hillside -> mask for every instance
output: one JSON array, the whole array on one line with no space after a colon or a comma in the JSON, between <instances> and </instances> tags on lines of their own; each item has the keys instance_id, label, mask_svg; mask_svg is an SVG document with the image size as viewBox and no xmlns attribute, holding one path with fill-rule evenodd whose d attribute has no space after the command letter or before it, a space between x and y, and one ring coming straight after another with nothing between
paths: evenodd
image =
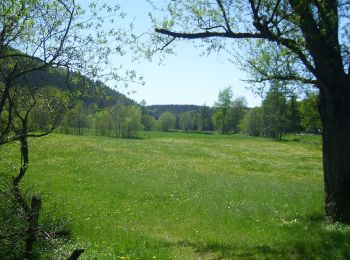
<instances>
[{"instance_id":1,"label":"hillside","mask_svg":"<svg viewBox=\"0 0 350 260\"><path fill-rule=\"evenodd\" d=\"M79 73L71 73L68 79L66 73L63 69L59 69L50 69L46 71L37 71L30 73L26 76L26 84L30 84L32 88L39 88L50 85L62 90L71 92L73 96L81 100L83 100L86 105L95 104L99 107L103 108L106 107L111 106L117 103L122 102L127 105L135 104L136 102L115 90L110 88L102 82L98 81L93 81L88 78L78 74Z\"/></svg>"},{"instance_id":2,"label":"hillside","mask_svg":"<svg viewBox=\"0 0 350 260\"><path fill-rule=\"evenodd\" d=\"M170 112L174 114L177 114L185 112L196 111L200 109L201 107L202 106L194 105L180 105L171 104L167 105L151 105L146 107L149 113L150 114L154 116L155 118L159 118L162 113L166 112Z\"/></svg>"}]
</instances>

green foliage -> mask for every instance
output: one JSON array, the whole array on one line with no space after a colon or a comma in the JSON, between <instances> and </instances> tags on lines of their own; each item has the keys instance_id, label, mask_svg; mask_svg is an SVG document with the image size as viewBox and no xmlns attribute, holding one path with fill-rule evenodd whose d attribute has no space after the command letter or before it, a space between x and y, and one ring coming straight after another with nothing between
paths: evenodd
<instances>
[{"instance_id":1,"label":"green foliage","mask_svg":"<svg viewBox=\"0 0 350 260\"><path fill-rule=\"evenodd\" d=\"M257 107L249 109L241 121L239 125L239 128L241 132L252 136L261 136L263 127L262 110L260 107Z\"/></svg>"},{"instance_id":2,"label":"green foliage","mask_svg":"<svg viewBox=\"0 0 350 260\"><path fill-rule=\"evenodd\" d=\"M287 118L287 102L285 97L283 93L277 88L272 88L267 94L265 100L264 98L262 106L263 114L262 118L263 126L263 134L264 136L280 140L282 138L282 134L284 133L288 123Z\"/></svg>"},{"instance_id":3,"label":"green foliage","mask_svg":"<svg viewBox=\"0 0 350 260\"><path fill-rule=\"evenodd\" d=\"M143 115L141 119L142 124L143 124L145 132L146 131L153 131L158 130L158 123L154 116L150 115Z\"/></svg>"},{"instance_id":4,"label":"green foliage","mask_svg":"<svg viewBox=\"0 0 350 260\"><path fill-rule=\"evenodd\" d=\"M316 94L310 93L305 99L300 102L299 109L301 120L300 124L304 130L305 131L311 133L319 133L322 128L319 114L318 109L318 95Z\"/></svg>"},{"instance_id":5,"label":"green foliage","mask_svg":"<svg viewBox=\"0 0 350 260\"><path fill-rule=\"evenodd\" d=\"M97 109L97 107L91 106L87 109L82 101L78 101L73 108L73 109L66 114L65 119L62 125L62 132L68 134L75 134L82 135L84 131L89 132L89 129L92 129L95 135L106 136L114 136L118 138L136 138L138 132L144 129L141 120L141 108L135 105L127 106L120 103L106 109Z\"/></svg>"},{"instance_id":6,"label":"green foliage","mask_svg":"<svg viewBox=\"0 0 350 260\"><path fill-rule=\"evenodd\" d=\"M73 133L75 134L82 135L83 133L84 128L87 128L88 124L88 116L86 111L85 104L81 101L76 101L76 103L72 109L65 115L63 123L64 132L66 133L70 133L70 130L73 129Z\"/></svg>"},{"instance_id":7,"label":"green foliage","mask_svg":"<svg viewBox=\"0 0 350 260\"><path fill-rule=\"evenodd\" d=\"M330 71L332 66L330 60L336 64L340 64L340 72L347 73L350 38L348 27L350 20L348 14L350 3L345 0L335 1L332 5L309 1L306 9L306 1L302 0L290 1L272 1L268 0L256 1L241 0L235 1L217 1L188 0L170 1L164 1L162 6L167 13L162 20L153 19L154 25L158 33L152 43L157 43L159 48L164 47L166 53L170 52L174 45L169 43L174 43L178 39L196 39L202 43L195 46L205 47L204 52L208 53L220 51L225 54L233 55L235 60L242 68L248 72L252 83L256 83L256 91L260 93L268 91L269 86L268 81L281 80L285 82L285 86L289 87L295 91L319 85L316 81L318 68L313 65L321 56L315 57L315 53L321 52L323 47L332 48L331 52L322 52L322 61L328 64ZM318 72L320 76L328 70Z\"/></svg>"},{"instance_id":8,"label":"green foliage","mask_svg":"<svg viewBox=\"0 0 350 260\"><path fill-rule=\"evenodd\" d=\"M147 106L146 109L149 114L153 116L157 119L159 119L160 115L165 112L170 112L174 114L175 115L186 112L197 111L200 109L200 106L194 105L179 105L171 104L169 105L155 105Z\"/></svg>"},{"instance_id":9,"label":"green foliage","mask_svg":"<svg viewBox=\"0 0 350 260\"><path fill-rule=\"evenodd\" d=\"M25 242L28 225L27 220L27 216L23 209L18 203L14 195L13 188L10 180L6 178L8 173L2 171L0 177L0 259L23 259L24 251L23 246ZM66 219L61 217L54 205L50 205L51 209L50 212L41 212L40 217L40 222L38 227L37 240L34 250L34 259L46 259L61 258L64 256L69 255L76 244L69 238L69 221ZM29 203L31 196L31 190L27 189L24 193L25 200Z\"/></svg>"},{"instance_id":10,"label":"green foliage","mask_svg":"<svg viewBox=\"0 0 350 260\"><path fill-rule=\"evenodd\" d=\"M141 110L139 106L127 106L120 104L114 106L110 109L111 123L110 124L115 132L115 136L119 138L132 138L136 137L137 133L144 128L141 121Z\"/></svg>"},{"instance_id":11,"label":"green foliage","mask_svg":"<svg viewBox=\"0 0 350 260\"><path fill-rule=\"evenodd\" d=\"M239 128L238 126L240 122L243 118L246 112L247 108L247 102L245 98L244 97L240 97L235 99L234 99L232 103L232 109L231 113L232 121L232 130L234 133L238 133L239 132Z\"/></svg>"},{"instance_id":12,"label":"green foliage","mask_svg":"<svg viewBox=\"0 0 350 260\"><path fill-rule=\"evenodd\" d=\"M202 131L209 131L213 130L212 117L212 111L209 106L203 105L199 111L198 126L199 130Z\"/></svg>"},{"instance_id":13,"label":"green foliage","mask_svg":"<svg viewBox=\"0 0 350 260\"><path fill-rule=\"evenodd\" d=\"M26 236L25 232L27 227L26 217L25 213L15 200L13 193L11 189L11 185L2 175L0 179L1 180L0 199L0 259L19 259L23 254L23 248L24 240ZM0 174L4 174L3 172Z\"/></svg>"},{"instance_id":14,"label":"green foliage","mask_svg":"<svg viewBox=\"0 0 350 260\"><path fill-rule=\"evenodd\" d=\"M287 106L287 123L286 132L293 133L297 133L301 131L301 126L299 108L299 103L297 102L296 97L294 94L289 100Z\"/></svg>"},{"instance_id":15,"label":"green foliage","mask_svg":"<svg viewBox=\"0 0 350 260\"><path fill-rule=\"evenodd\" d=\"M95 111L97 112L93 115L91 115L93 123L93 125L92 123L94 129L95 135L108 136L110 136L112 131L114 121L113 123L113 116L112 111L102 110L100 111Z\"/></svg>"},{"instance_id":16,"label":"green foliage","mask_svg":"<svg viewBox=\"0 0 350 260\"><path fill-rule=\"evenodd\" d=\"M70 100L69 94L58 89L52 86L45 86L47 87L39 88L35 96L36 103L29 115L30 126L31 130L45 132L55 128L60 125L66 112L67 112Z\"/></svg>"},{"instance_id":17,"label":"green foliage","mask_svg":"<svg viewBox=\"0 0 350 260\"><path fill-rule=\"evenodd\" d=\"M95 81L90 78L90 74L86 76L77 72L73 73L67 78L67 70L58 68L51 68L46 71L37 71L26 74L26 81L31 88L36 89L44 88L47 86L52 86L64 92L69 92L72 96L81 100L88 106L96 104L95 105L101 108L104 108L112 106L119 102L129 105L135 104L135 102L116 90L109 87L100 81Z\"/></svg>"},{"instance_id":18,"label":"green foliage","mask_svg":"<svg viewBox=\"0 0 350 260\"><path fill-rule=\"evenodd\" d=\"M160 130L165 131L174 130L176 125L176 116L173 114L169 112L166 112L162 113L158 121L159 122L159 126Z\"/></svg>"},{"instance_id":19,"label":"green foliage","mask_svg":"<svg viewBox=\"0 0 350 260\"><path fill-rule=\"evenodd\" d=\"M242 120L239 124L239 128L242 133L254 136L263 136L275 139L281 139L283 133L298 133L301 131L300 124L300 119L301 115L298 108L300 106L294 95L288 100L280 90L280 88L272 88L267 94L263 102L261 107L249 109Z\"/></svg>"},{"instance_id":20,"label":"green foliage","mask_svg":"<svg viewBox=\"0 0 350 260\"><path fill-rule=\"evenodd\" d=\"M199 114L196 112L183 112L185 113L180 113L178 116L178 128L187 131L191 131L198 130L198 124Z\"/></svg>"},{"instance_id":21,"label":"green foliage","mask_svg":"<svg viewBox=\"0 0 350 260\"><path fill-rule=\"evenodd\" d=\"M232 101L233 95L231 87L229 87L219 91L218 101L214 104L214 109L213 122L216 129L220 129L221 133L227 133L231 130L232 126L231 109L232 111Z\"/></svg>"}]
</instances>

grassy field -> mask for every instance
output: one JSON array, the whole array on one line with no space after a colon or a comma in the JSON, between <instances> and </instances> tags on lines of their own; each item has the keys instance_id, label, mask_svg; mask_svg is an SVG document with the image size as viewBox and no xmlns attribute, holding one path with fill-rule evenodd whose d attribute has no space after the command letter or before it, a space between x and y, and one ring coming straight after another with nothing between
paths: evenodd
<instances>
[{"instance_id":1,"label":"grassy field","mask_svg":"<svg viewBox=\"0 0 350 260\"><path fill-rule=\"evenodd\" d=\"M81 259L204 259L297 258L344 259L350 257L350 227L326 224L323 214L323 180L320 142L318 138L293 139L277 142L266 139L232 135L221 135L174 133L145 133L144 139L131 140L86 136L53 135L31 141L31 164L24 184L43 196L44 211L50 212L55 208L55 214L67 216L71 221L72 236L78 245L87 248ZM18 149L7 147L6 158L0 162L4 170L11 168L11 158L18 159Z\"/></svg>"}]
</instances>

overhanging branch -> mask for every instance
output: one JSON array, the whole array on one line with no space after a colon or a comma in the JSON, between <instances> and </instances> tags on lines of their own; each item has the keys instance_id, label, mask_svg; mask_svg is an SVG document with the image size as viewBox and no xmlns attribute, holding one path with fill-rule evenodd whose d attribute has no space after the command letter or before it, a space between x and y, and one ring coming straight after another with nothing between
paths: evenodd
<instances>
[{"instance_id":1,"label":"overhanging branch","mask_svg":"<svg viewBox=\"0 0 350 260\"><path fill-rule=\"evenodd\" d=\"M224 38L243 39L248 38L257 39L261 39L265 38L263 34L257 33L246 33L236 32L238 33L230 32L208 32L210 31L195 33L186 33L174 32L164 29L155 29L156 32L159 33L177 38L188 39L199 39L210 38L219 37Z\"/></svg>"},{"instance_id":2,"label":"overhanging branch","mask_svg":"<svg viewBox=\"0 0 350 260\"><path fill-rule=\"evenodd\" d=\"M318 87L318 83L317 80L310 79L297 76L293 75L266 75L268 76L261 77L257 79L253 80L245 80L249 82L261 83L267 81L275 80L286 81L295 81L300 82L306 84L310 84L315 86Z\"/></svg>"}]
</instances>

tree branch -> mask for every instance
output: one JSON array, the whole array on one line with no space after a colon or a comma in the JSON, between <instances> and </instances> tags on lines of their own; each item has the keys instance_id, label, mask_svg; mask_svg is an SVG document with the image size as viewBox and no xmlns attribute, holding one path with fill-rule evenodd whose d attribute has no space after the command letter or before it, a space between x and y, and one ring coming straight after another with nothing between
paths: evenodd
<instances>
[{"instance_id":1,"label":"tree branch","mask_svg":"<svg viewBox=\"0 0 350 260\"><path fill-rule=\"evenodd\" d=\"M215 38L214 37L230 38L239 39L251 38L256 39L262 39L266 37L260 33L244 33L236 32L238 33L228 32L211 32L205 31L207 32L191 33L184 33L174 32L164 29L155 29L156 32L159 33L166 35L171 36L175 38L192 39Z\"/></svg>"},{"instance_id":2,"label":"tree branch","mask_svg":"<svg viewBox=\"0 0 350 260\"><path fill-rule=\"evenodd\" d=\"M217 3L223 15L227 29L228 32L232 33L232 32L229 21L227 17L227 15L224 7L221 0L216 0Z\"/></svg>"},{"instance_id":3,"label":"tree branch","mask_svg":"<svg viewBox=\"0 0 350 260\"><path fill-rule=\"evenodd\" d=\"M173 37L172 39L167 42L161 47L158 48L153 51L154 53L158 51L162 51L172 43L176 38L177 37Z\"/></svg>"},{"instance_id":4,"label":"tree branch","mask_svg":"<svg viewBox=\"0 0 350 260\"><path fill-rule=\"evenodd\" d=\"M301 77L294 75L271 75L269 76L265 76L255 80L247 80L245 81L252 82L261 83L265 81L277 80L286 81L297 81L305 84L309 84L314 85L317 87L318 87L318 81Z\"/></svg>"}]
</instances>

